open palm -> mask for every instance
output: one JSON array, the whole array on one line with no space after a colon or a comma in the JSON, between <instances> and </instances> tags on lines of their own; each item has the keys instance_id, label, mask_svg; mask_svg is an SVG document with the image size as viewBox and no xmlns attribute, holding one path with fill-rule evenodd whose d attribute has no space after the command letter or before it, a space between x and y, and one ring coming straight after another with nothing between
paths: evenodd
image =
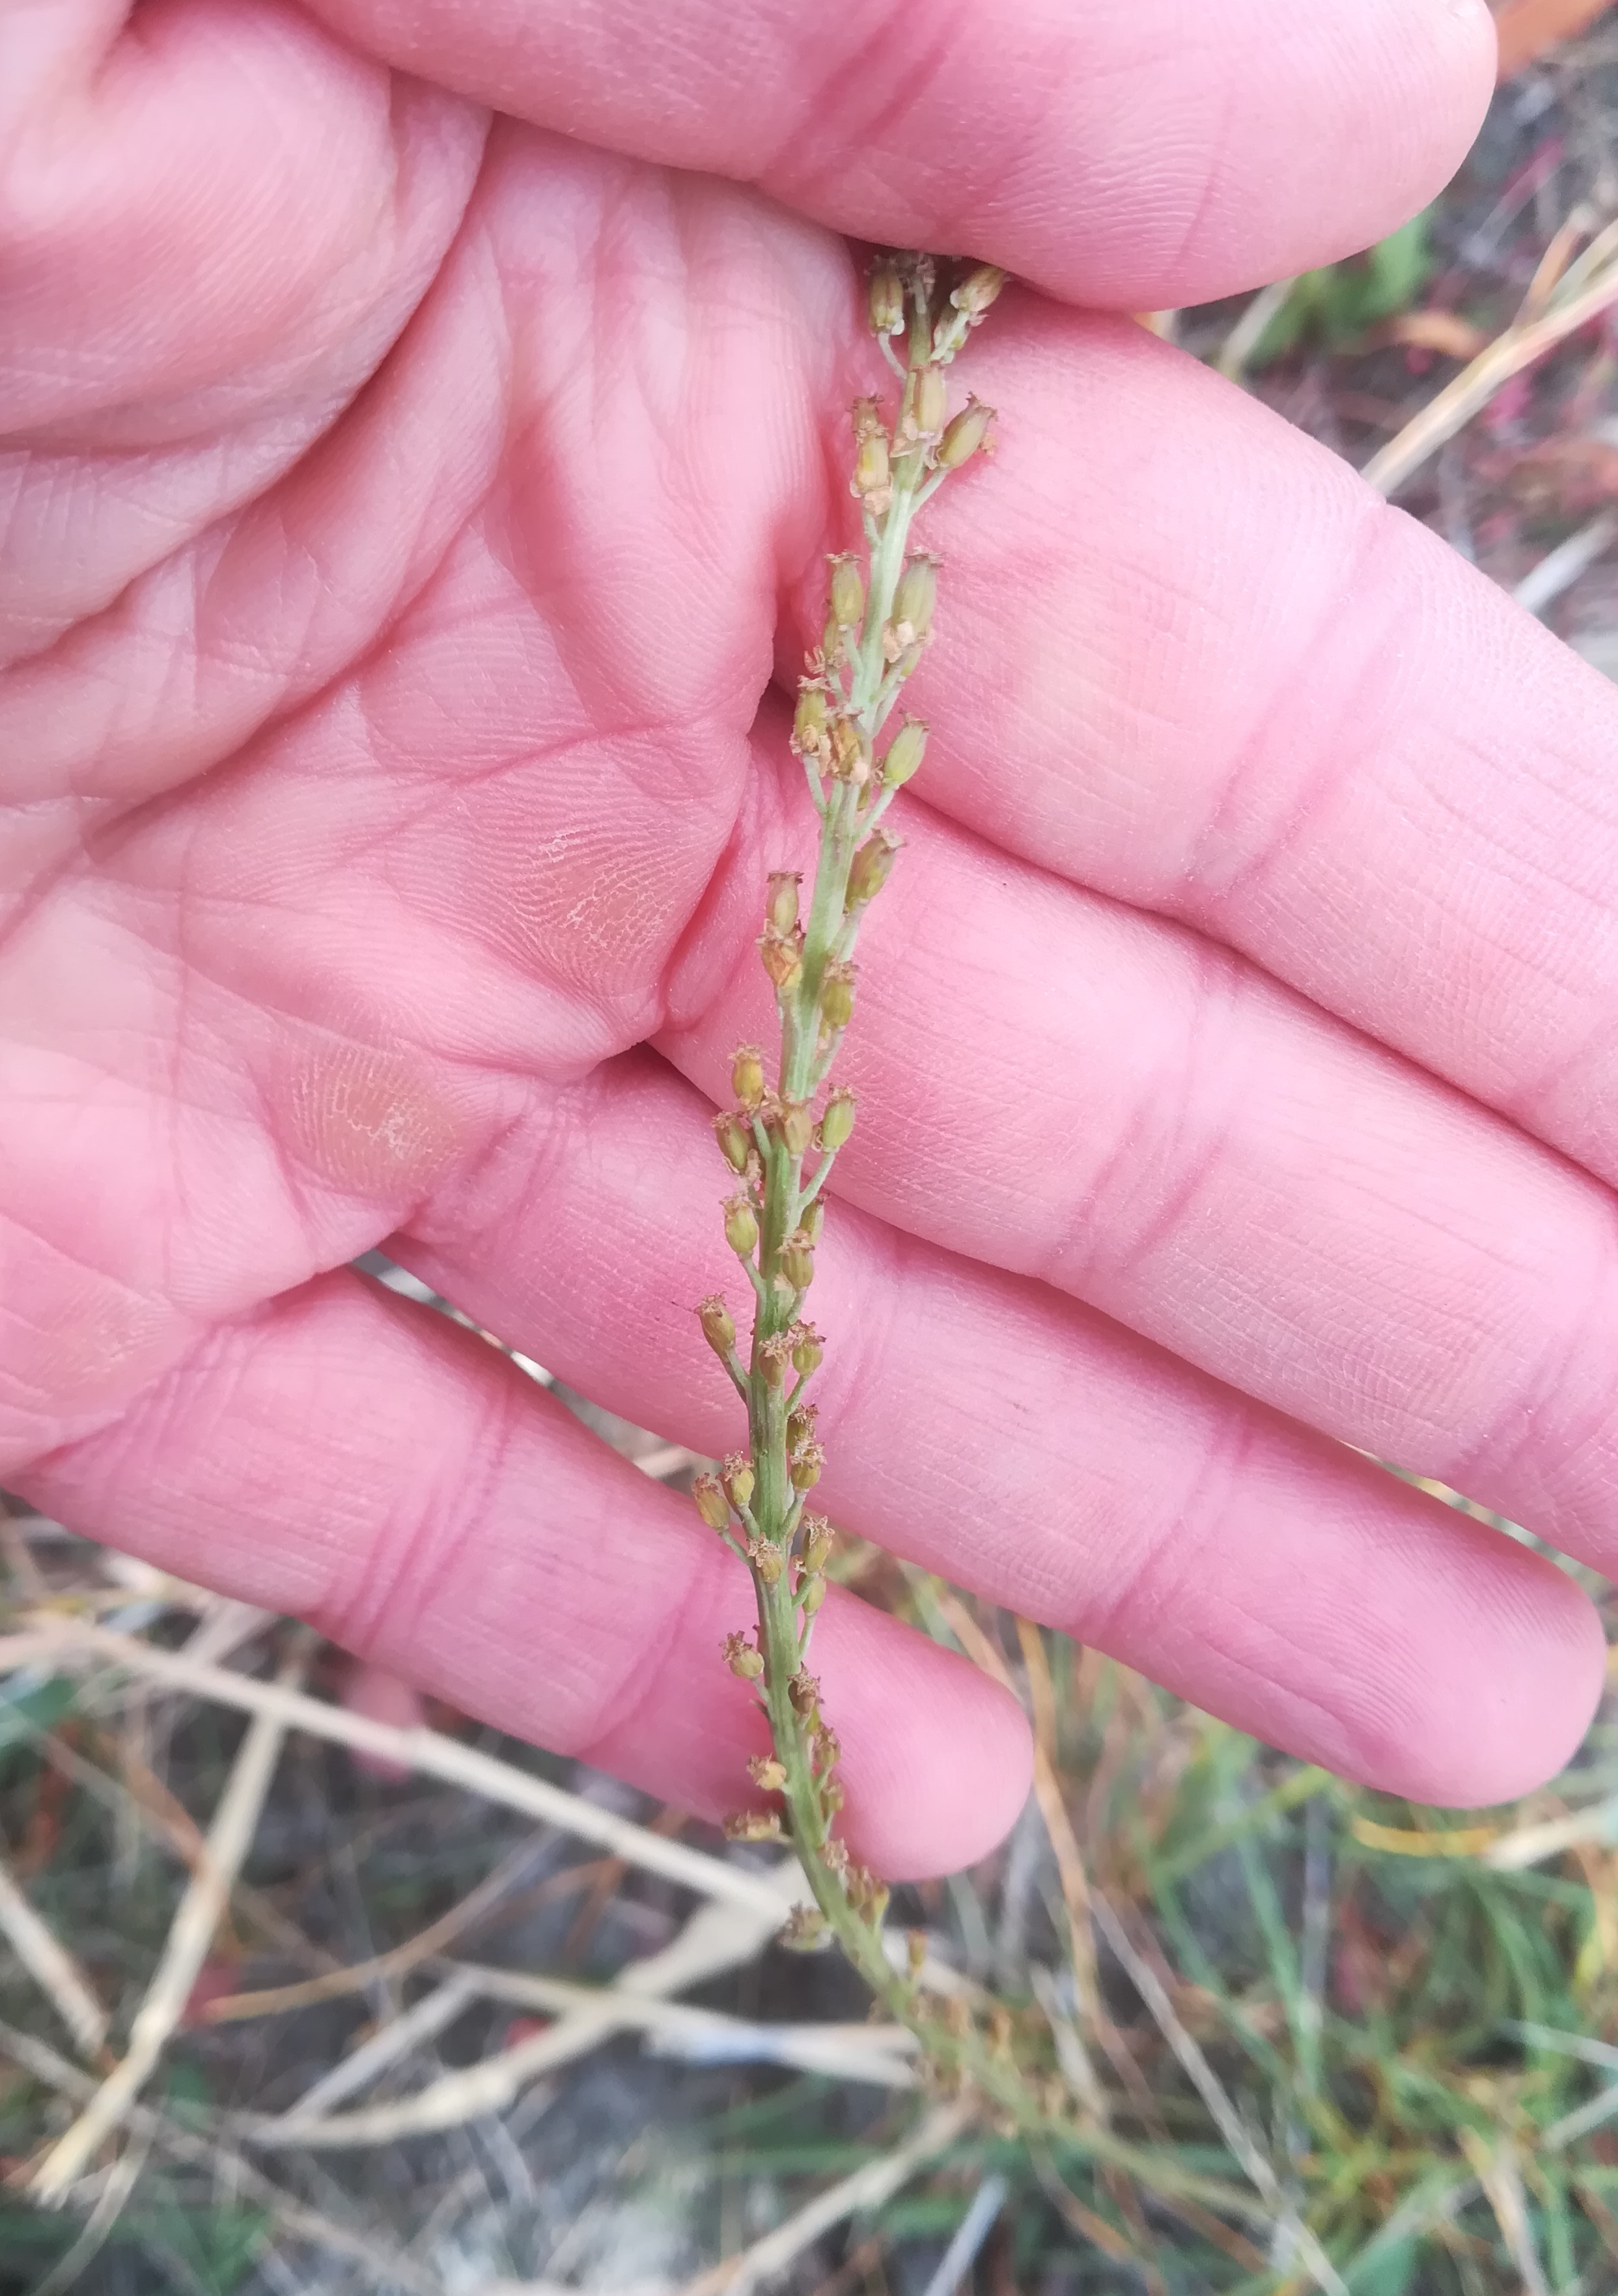
<instances>
[{"instance_id":1,"label":"open palm","mask_svg":"<svg viewBox=\"0 0 1618 2296\"><path fill-rule=\"evenodd\" d=\"M1465 144L1490 78L1488 19L1472 0L963 0L948 8L589 0L568 12L439 1L31 0L0 20L0 746L6 805L0 990L0 1474L82 1529L321 1627L480 1713L711 1813L735 1801L753 1718L717 1646L749 1613L745 1577L680 1501L639 1478L491 1349L348 1270L377 1243L595 1398L710 1452L740 1431L691 1305L729 1279L708 1114L737 1037L762 1035L769 993L751 952L765 869L804 857L809 811L782 740L787 694L850 511L840 473L848 401L877 380L843 232L997 258L1027 281L973 346L973 386L1004 410L1002 454L940 504L943 639L915 686L934 737L902 865L870 926L847 1070L862 1099L817 1283L828 1509L850 1528L1123 1657L1238 1723L1321 1761L1426 1800L1502 1798L1554 1767L1585 1723L1601 1674L1594 1613L1553 1564L1392 1480L1344 1444L1450 1480L1597 1564L1618 1546L1618 777L1611 691L1329 458L1115 313L1219 293L1362 245L1428 193ZM973 1672L850 1597L835 1599L817 1644L860 1852L894 1874L969 1860L1010 1822L1027 1779L1022 1718Z\"/></svg>"}]
</instances>

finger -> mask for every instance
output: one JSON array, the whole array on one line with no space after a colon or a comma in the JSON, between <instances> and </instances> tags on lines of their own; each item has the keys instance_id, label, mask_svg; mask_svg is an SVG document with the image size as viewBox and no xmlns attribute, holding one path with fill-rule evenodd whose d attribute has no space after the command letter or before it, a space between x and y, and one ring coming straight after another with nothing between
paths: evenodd
<instances>
[{"instance_id":1,"label":"finger","mask_svg":"<svg viewBox=\"0 0 1618 2296\"><path fill-rule=\"evenodd\" d=\"M1547 1151L1193 934L1081 892L983 845L916 806L899 818L908 846L862 933L855 1017L837 1073L860 1095L860 1122L832 1178L835 1193L946 1248L1066 1290L1228 1382L1343 1440L1455 1485L1598 1564L1616 1552L1618 1233L1607 1192ZM752 949L765 870L809 859L801 778L781 768L781 729L761 728L757 803L714 890L710 923L672 987L669 1054L717 1100L726 1090L730 1047L770 1028L769 991Z\"/></svg>"},{"instance_id":2,"label":"finger","mask_svg":"<svg viewBox=\"0 0 1618 2296\"><path fill-rule=\"evenodd\" d=\"M752 1617L748 1574L698 1522L690 1503L640 1475L485 1343L341 1273L214 1335L112 1431L45 1459L28 1476L29 1495L74 1526L219 1589L308 1619L341 1644L450 1700L467 1713L620 1775L649 1792L712 1818L754 1801L743 1762L768 1742L752 1693L723 1664L719 1643ZM817 1620L812 1660L842 1745L850 1846L893 1878L956 1869L985 1854L1017 1816L1029 1780L1028 1730L1015 1703L965 1662L836 1588Z\"/></svg>"},{"instance_id":3,"label":"finger","mask_svg":"<svg viewBox=\"0 0 1618 2296\"><path fill-rule=\"evenodd\" d=\"M942 494L931 533L948 556L941 642L916 685L933 733L924 795L997 843L1138 907L1165 913L1248 955L1315 1001L1477 1095L1610 1180L1618 1180L1618 693L1429 532L1380 504L1335 458L1138 329L1079 322L1023 301L973 347L976 387L1006 411L996 468Z\"/></svg>"},{"instance_id":4,"label":"finger","mask_svg":"<svg viewBox=\"0 0 1618 2296\"><path fill-rule=\"evenodd\" d=\"M503 111L633 156L745 180L840 230L882 241L990 256L1066 298L1129 308L1202 300L1363 248L1429 199L1457 166L1481 119L1493 77L1494 41L1483 0L1336 0L1301 12L1265 0L1142 0L1050 6L1046 0L972 0L941 12L882 3L830 12L790 0L661 12L625 0L515 14L441 0L320 0L319 12L365 50Z\"/></svg>"},{"instance_id":5,"label":"finger","mask_svg":"<svg viewBox=\"0 0 1618 2296\"><path fill-rule=\"evenodd\" d=\"M997 1276L837 1204L817 1257L811 1312L828 1345L815 1386L829 1464L817 1495L838 1521L962 1584L1111 1652L1234 1723L1310 1760L1425 1801L1485 1803L1514 1796L1557 1768L1581 1737L1602 1681L1603 1642L1594 1613L1573 1582L1545 1560L1209 1380L1037 1283ZM393 1248L417 1272L591 1396L717 1456L743 1438L738 1406L691 1312L704 1290L746 1293L719 1230L723 1172L702 1101L660 1064L637 1054L531 1109L465 1183L442 1190Z\"/></svg>"}]
</instances>

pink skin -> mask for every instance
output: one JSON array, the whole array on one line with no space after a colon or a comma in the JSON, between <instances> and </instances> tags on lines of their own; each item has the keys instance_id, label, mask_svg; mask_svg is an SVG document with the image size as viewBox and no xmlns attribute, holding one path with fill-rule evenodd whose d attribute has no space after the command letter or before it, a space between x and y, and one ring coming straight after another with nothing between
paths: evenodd
<instances>
[{"instance_id":1,"label":"pink skin","mask_svg":"<svg viewBox=\"0 0 1618 2296\"><path fill-rule=\"evenodd\" d=\"M807 808L782 754L785 697L850 509L841 479L846 403L876 377L849 252L825 227L970 248L1024 275L973 351L974 385L1006 413L998 467L965 475L938 505L945 638L917 685L935 736L904 860L869 929L849 1068L862 1097L817 1286L830 1505L852 1529L1109 1650L1277 1743L1420 1799L1487 1803L1543 1778L1576 1743L1601 1679L1597 1622L1565 1574L1369 1467L1345 1442L1454 1480L1602 1568L1618 1562L1618 696L1334 462L1123 319L1093 316L1217 293L1363 244L1439 185L1475 127L1491 63L1482 0L1029 0L834 12L778 0L718 12L331 0L305 14L249 0L35 0L0 26L0 750L9 797L0 950L0 1472L78 1525L222 1587L307 1615L380 1669L712 1815L740 1800L757 1718L716 1647L749 1609L743 1578L686 1507L604 1450L493 1351L343 1271L382 1240L484 1322L606 1402L710 1451L740 1432L690 1303L728 1280L706 1112L732 1042L768 1017L751 949L765 868L804 855ZM843 1595L816 1646L846 1756L855 1846L895 1875L969 1863L1011 1822L1029 1775L1022 1716L972 1669Z\"/></svg>"}]
</instances>

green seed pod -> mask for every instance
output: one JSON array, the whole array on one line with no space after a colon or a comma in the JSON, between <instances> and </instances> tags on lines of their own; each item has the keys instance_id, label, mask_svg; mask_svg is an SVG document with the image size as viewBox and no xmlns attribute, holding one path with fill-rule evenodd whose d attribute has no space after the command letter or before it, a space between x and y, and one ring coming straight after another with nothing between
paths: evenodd
<instances>
[{"instance_id":1,"label":"green seed pod","mask_svg":"<svg viewBox=\"0 0 1618 2296\"><path fill-rule=\"evenodd\" d=\"M790 1677L787 1687L789 1702L794 1711L801 1717L808 1717L815 1711L818 1702L820 1689L819 1680L809 1674L806 1669L801 1668Z\"/></svg>"},{"instance_id":2,"label":"green seed pod","mask_svg":"<svg viewBox=\"0 0 1618 2296\"><path fill-rule=\"evenodd\" d=\"M744 1196L735 1195L725 1202L725 1235L729 1246L739 1257L749 1259L756 1248L759 1235L756 1216L752 1206Z\"/></svg>"},{"instance_id":3,"label":"green seed pod","mask_svg":"<svg viewBox=\"0 0 1618 2296\"><path fill-rule=\"evenodd\" d=\"M786 1366L792 1354L792 1345L787 1333L779 1332L762 1342L759 1349L759 1362L762 1375L768 1387L778 1390L784 1387Z\"/></svg>"},{"instance_id":4,"label":"green seed pod","mask_svg":"<svg viewBox=\"0 0 1618 2296\"><path fill-rule=\"evenodd\" d=\"M807 1234L801 1228L797 1228L784 1240L781 1247L778 1262L780 1272L794 1291L802 1292L812 1283L814 1273L813 1248Z\"/></svg>"},{"instance_id":5,"label":"green seed pod","mask_svg":"<svg viewBox=\"0 0 1618 2296\"><path fill-rule=\"evenodd\" d=\"M871 331L878 336L893 336L903 332L906 325L905 296L903 283L899 272L892 266L882 265L872 273L868 289L868 314Z\"/></svg>"},{"instance_id":6,"label":"green seed pod","mask_svg":"<svg viewBox=\"0 0 1618 2296\"><path fill-rule=\"evenodd\" d=\"M827 697L823 688L805 685L800 691L794 712L793 728L790 745L794 752L801 756L818 757L825 751L827 736Z\"/></svg>"},{"instance_id":7,"label":"green seed pod","mask_svg":"<svg viewBox=\"0 0 1618 2296\"><path fill-rule=\"evenodd\" d=\"M792 1364L801 1376L808 1376L818 1368L824 1358L824 1350L821 1336L812 1324L799 1323L794 1324L789 1336L792 1342Z\"/></svg>"},{"instance_id":8,"label":"green seed pod","mask_svg":"<svg viewBox=\"0 0 1618 2296\"><path fill-rule=\"evenodd\" d=\"M824 1448L817 1442L810 1442L793 1456L788 1464L789 1478L795 1490L806 1491L813 1488L820 1479L825 1462Z\"/></svg>"},{"instance_id":9,"label":"green seed pod","mask_svg":"<svg viewBox=\"0 0 1618 2296\"><path fill-rule=\"evenodd\" d=\"M780 1582L784 1568L784 1558L779 1549L765 1541L753 1541L748 1547L749 1561L760 1582L767 1587L772 1587Z\"/></svg>"},{"instance_id":10,"label":"green seed pod","mask_svg":"<svg viewBox=\"0 0 1618 2296\"><path fill-rule=\"evenodd\" d=\"M741 1114L727 1111L715 1117L713 1124L717 1140L726 1160L737 1174L744 1173L753 1147L751 1128Z\"/></svg>"},{"instance_id":11,"label":"green seed pod","mask_svg":"<svg viewBox=\"0 0 1618 2296\"><path fill-rule=\"evenodd\" d=\"M888 879L899 842L885 828L879 826L857 851L850 866L845 905L850 911L874 898Z\"/></svg>"},{"instance_id":12,"label":"green seed pod","mask_svg":"<svg viewBox=\"0 0 1618 2296\"><path fill-rule=\"evenodd\" d=\"M805 1210L801 1225L803 1233L808 1236L812 1248L817 1248L824 1230L825 1213L824 1198L817 1197Z\"/></svg>"},{"instance_id":13,"label":"green seed pod","mask_svg":"<svg viewBox=\"0 0 1618 2296\"><path fill-rule=\"evenodd\" d=\"M994 410L973 399L949 422L938 446L936 458L939 464L947 469L957 469L985 445L994 416Z\"/></svg>"},{"instance_id":14,"label":"green seed pod","mask_svg":"<svg viewBox=\"0 0 1618 2296\"><path fill-rule=\"evenodd\" d=\"M787 1774L781 1763L772 1756L753 1755L748 1759L747 1767L753 1783L765 1792L779 1792L787 1784Z\"/></svg>"},{"instance_id":15,"label":"green seed pod","mask_svg":"<svg viewBox=\"0 0 1618 2296\"><path fill-rule=\"evenodd\" d=\"M761 1842L779 1840L783 1835L778 1814L771 1811L734 1813L727 1816L722 1823L725 1839L744 1842Z\"/></svg>"},{"instance_id":16,"label":"green seed pod","mask_svg":"<svg viewBox=\"0 0 1618 2296\"><path fill-rule=\"evenodd\" d=\"M850 964L834 962L827 966L823 981L821 1001L822 1016L827 1027L838 1030L847 1027L852 1016L854 992L854 969Z\"/></svg>"},{"instance_id":17,"label":"green seed pod","mask_svg":"<svg viewBox=\"0 0 1618 2296\"><path fill-rule=\"evenodd\" d=\"M927 554L917 554L908 558L895 591L891 626L905 645L924 640L930 629L936 595L939 560Z\"/></svg>"},{"instance_id":18,"label":"green seed pod","mask_svg":"<svg viewBox=\"0 0 1618 2296\"><path fill-rule=\"evenodd\" d=\"M850 1137L854 1126L856 1104L855 1095L846 1088L839 1087L833 1092L828 1099L821 1119L819 1128L821 1145L828 1152L839 1149Z\"/></svg>"},{"instance_id":19,"label":"green seed pod","mask_svg":"<svg viewBox=\"0 0 1618 2296\"><path fill-rule=\"evenodd\" d=\"M785 1430L785 1439L789 1451L800 1447L813 1437L817 1409L815 1404L796 1405L789 1414Z\"/></svg>"},{"instance_id":20,"label":"green seed pod","mask_svg":"<svg viewBox=\"0 0 1618 2296\"><path fill-rule=\"evenodd\" d=\"M783 1106L779 1122L779 1136L789 1155L799 1158L807 1152L814 1136L814 1120L808 1103L801 1102L788 1102Z\"/></svg>"},{"instance_id":21,"label":"green seed pod","mask_svg":"<svg viewBox=\"0 0 1618 2296\"><path fill-rule=\"evenodd\" d=\"M721 1358L727 1357L735 1344L735 1330L734 1322L722 1298L718 1294L706 1296L700 1304L697 1312L704 1336L710 1347Z\"/></svg>"},{"instance_id":22,"label":"green seed pod","mask_svg":"<svg viewBox=\"0 0 1618 2296\"><path fill-rule=\"evenodd\" d=\"M797 930L799 911L799 888L801 882L801 872L772 872L768 873L767 893L767 916L770 929L784 937L791 937Z\"/></svg>"},{"instance_id":23,"label":"green seed pod","mask_svg":"<svg viewBox=\"0 0 1618 2296\"><path fill-rule=\"evenodd\" d=\"M711 1474L702 1474L695 1479L692 1487L692 1495L702 1521L712 1529L726 1530L731 1522L731 1511L719 1478Z\"/></svg>"},{"instance_id":24,"label":"green seed pod","mask_svg":"<svg viewBox=\"0 0 1618 2296\"><path fill-rule=\"evenodd\" d=\"M760 1047L753 1045L745 1045L738 1047L733 1056L731 1078L734 1091L743 1110L750 1112L756 1109L763 1095L765 1081Z\"/></svg>"},{"instance_id":25,"label":"green seed pod","mask_svg":"<svg viewBox=\"0 0 1618 2296\"><path fill-rule=\"evenodd\" d=\"M724 1489L732 1505L739 1510L749 1505L755 1485L755 1476L752 1460L738 1451L727 1456L722 1467L722 1481Z\"/></svg>"},{"instance_id":26,"label":"green seed pod","mask_svg":"<svg viewBox=\"0 0 1618 2296\"><path fill-rule=\"evenodd\" d=\"M957 309L965 314L973 324L978 323L998 298L1006 282L1006 274L998 266L985 264L975 266L951 292L949 300Z\"/></svg>"},{"instance_id":27,"label":"green seed pod","mask_svg":"<svg viewBox=\"0 0 1618 2296\"><path fill-rule=\"evenodd\" d=\"M908 718L892 739L883 761L883 778L887 787L897 788L909 783L923 763L928 738L928 728L921 720Z\"/></svg>"},{"instance_id":28,"label":"green seed pod","mask_svg":"<svg viewBox=\"0 0 1618 2296\"><path fill-rule=\"evenodd\" d=\"M807 1573L814 1577L824 1572L832 1550L834 1536L829 1521L823 1515L805 1517L805 1526L808 1532L803 1550L803 1566Z\"/></svg>"},{"instance_id":29,"label":"green seed pod","mask_svg":"<svg viewBox=\"0 0 1618 2296\"><path fill-rule=\"evenodd\" d=\"M831 559L830 601L830 619L840 630L857 630L863 621L865 608L865 587L859 567L850 554L843 554Z\"/></svg>"},{"instance_id":30,"label":"green seed pod","mask_svg":"<svg viewBox=\"0 0 1618 2296\"><path fill-rule=\"evenodd\" d=\"M882 430L868 431L859 439L850 490L877 515L886 509L891 497L891 480L888 441Z\"/></svg>"},{"instance_id":31,"label":"green seed pod","mask_svg":"<svg viewBox=\"0 0 1618 2296\"><path fill-rule=\"evenodd\" d=\"M725 1657L732 1673L742 1679L759 1680L765 1674L765 1662L760 1653L737 1632L727 1637L723 1648Z\"/></svg>"},{"instance_id":32,"label":"green seed pod","mask_svg":"<svg viewBox=\"0 0 1618 2296\"><path fill-rule=\"evenodd\" d=\"M805 1619L812 1618L817 1611L824 1601L828 1582L824 1576L816 1575L809 1578L804 1583L800 1592L799 1606Z\"/></svg>"}]
</instances>

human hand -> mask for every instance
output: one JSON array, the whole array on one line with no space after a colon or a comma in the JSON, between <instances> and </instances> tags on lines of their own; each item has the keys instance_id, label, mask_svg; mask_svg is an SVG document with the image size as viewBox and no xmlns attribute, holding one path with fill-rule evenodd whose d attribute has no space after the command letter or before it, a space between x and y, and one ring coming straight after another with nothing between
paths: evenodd
<instances>
[{"instance_id":1,"label":"human hand","mask_svg":"<svg viewBox=\"0 0 1618 2296\"><path fill-rule=\"evenodd\" d=\"M601 1402L714 1453L739 1431L691 1307L729 1279L707 1106L768 998L751 949L764 871L802 854L809 811L784 743L785 701L848 512L841 474L847 403L875 373L843 231L992 257L1027 280L973 345L973 386L1004 410L999 466L950 487L928 530L947 558L940 645L915 686L933 737L903 860L870 925L845 1070L861 1095L816 1283L827 1509L850 1528L1098 1645L1298 1753L1430 1801L1506 1798L1565 1758L1597 1693L1601 1637L1583 1595L1548 1562L1385 1476L1343 1442L1454 1482L1597 1565L1614 1552L1618 698L1448 552L1306 440L1114 313L1209 297L1362 246L1419 203L1460 155L1488 91L1491 34L1479 0L1341 0L1302 14L1258 0L908 10L513 9L415 0L275 4L37 0L0 27L0 429L7 437L0 739L9 785L0 1026L4 1477L81 1529L321 1628L480 1714L710 1814L735 1802L754 1721L717 1647L749 1614L745 1576L685 1505L607 1452L494 1350L347 1270L376 1243ZM1023 1718L975 1672L849 1597L825 1608L816 1659L844 1748L851 1847L891 1874L969 1862L1010 1823L1028 1775Z\"/></svg>"}]
</instances>

